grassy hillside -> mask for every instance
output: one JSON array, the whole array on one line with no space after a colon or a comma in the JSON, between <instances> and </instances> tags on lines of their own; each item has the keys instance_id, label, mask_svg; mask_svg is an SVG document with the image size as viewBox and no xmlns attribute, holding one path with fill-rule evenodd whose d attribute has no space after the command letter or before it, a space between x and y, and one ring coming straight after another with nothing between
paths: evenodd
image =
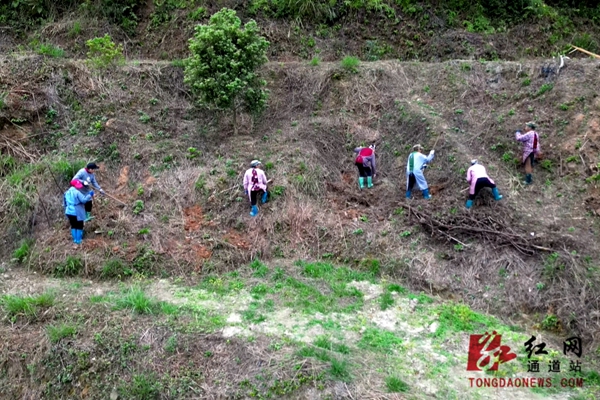
<instances>
[{"instance_id":1,"label":"grassy hillside","mask_svg":"<svg viewBox=\"0 0 600 400\"><path fill-rule=\"evenodd\" d=\"M598 243L600 207L600 104L597 60L544 58L521 59L528 55L551 55L576 39L593 52L597 37L595 14L540 7L528 9L529 25L512 15L492 15L488 9L457 8L454 26L447 21L459 0L442 7L431 2L332 2L335 14L277 13L286 2L252 2L238 10L243 17L255 16L271 43L271 61L261 70L270 91L268 108L260 118L241 115L238 135L233 135L231 116L196 106L183 79L182 59L194 25L227 3L150 1L118 14L135 22L90 17L104 2L91 0L84 10L66 2L11 27L0 43L5 53L0 59L0 337L0 384L8 398L416 398L480 399L505 398L595 399L599 396L600 264ZM113 198L97 196L82 247L73 250L61 197L74 173L89 161L99 162L98 181ZM470 388L469 377L531 377L523 344L532 334L547 344L550 354L539 358L541 367L558 358L564 367L550 388ZM469 334L498 331L519 357L488 374L465 372ZM426 173L433 199L404 199L406 158L416 142L436 150L436 157ZM241 186L242 174L255 157L262 161L271 184L272 198L253 219ZM515 131L536 120L544 157L534 170L534 185L525 187ZM100 70L87 63L85 40L108 33L124 46L125 63ZM505 197L500 203L484 192L468 212L465 173L473 157L483 163ZM352 153L353 147L376 142L378 171L374 189L359 191ZM572 334L583 338L582 372L570 372L561 342ZM584 379L583 388L561 387L560 378Z\"/></svg>"}]
</instances>

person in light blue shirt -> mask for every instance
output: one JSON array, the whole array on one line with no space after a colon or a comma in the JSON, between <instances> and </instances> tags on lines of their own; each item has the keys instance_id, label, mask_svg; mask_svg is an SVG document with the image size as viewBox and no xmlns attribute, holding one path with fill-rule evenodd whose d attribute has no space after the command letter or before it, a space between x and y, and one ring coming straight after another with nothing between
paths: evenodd
<instances>
[{"instance_id":1,"label":"person in light blue shirt","mask_svg":"<svg viewBox=\"0 0 600 400\"><path fill-rule=\"evenodd\" d=\"M422 192L424 198L428 200L432 197L430 196L427 182L425 179L423 171L433 159L435 151L431 150L428 157L422 153L423 149L421 145L419 144L413 146L413 152L409 155L406 169L407 183L406 198L411 199L412 189L416 183Z\"/></svg>"},{"instance_id":2,"label":"person in light blue shirt","mask_svg":"<svg viewBox=\"0 0 600 400\"><path fill-rule=\"evenodd\" d=\"M80 191L83 187L82 183L78 180L74 179L71 182L71 187L63 194L63 203L65 214L69 221L71 228L71 232L75 245L81 244L83 236L84 221L86 220L85 204L91 201L94 195L93 190L86 194L84 194Z\"/></svg>"},{"instance_id":3,"label":"person in light blue shirt","mask_svg":"<svg viewBox=\"0 0 600 400\"><path fill-rule=\"evenodd\" d=\"M100 168L94 163L89 163L86 167L79 170L73 178L80 181L83 186L80 190L82 194L87 195L92 189L96 188L101 194L105 194L104 190L100 186L96 180L94 173L94 171ZM92 200L90 200L84 204L86 216L85 220L86 222L94 218L91 216L92 206Z\"/></svg>"}]
</instances>

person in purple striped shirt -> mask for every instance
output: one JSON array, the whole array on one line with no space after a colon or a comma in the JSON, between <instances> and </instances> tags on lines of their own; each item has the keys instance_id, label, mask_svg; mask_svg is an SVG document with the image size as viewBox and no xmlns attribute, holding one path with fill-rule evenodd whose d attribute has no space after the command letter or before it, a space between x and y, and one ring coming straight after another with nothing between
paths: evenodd
<instances>
[{"instance_id":1,"label":"person in purple striped shirt","mask_svg":"<svg viewBox=\"0 0 600 400\"><path fill-rule=\"evenodd\" d=\"M530 185L532 182L532 176L534 160L541 151L538 134L535 130L537 126L532 122L527 122L525 129L525 133L521 134L521 130L517 130L515 134L515 139L523 144L522 162L525 168L526 177L525 184Z\"/></svg>"}]
</instances>

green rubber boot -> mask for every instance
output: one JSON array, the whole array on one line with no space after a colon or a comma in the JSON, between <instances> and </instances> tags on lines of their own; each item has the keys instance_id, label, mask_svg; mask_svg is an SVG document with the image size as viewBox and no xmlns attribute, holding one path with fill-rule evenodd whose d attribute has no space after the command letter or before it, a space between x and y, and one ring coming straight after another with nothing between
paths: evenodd
<instances>
[{"instance_id":1,"label":"green rubber boot","mask_svg":"<svg viewBox=\"0 0 600 400\"><path fill-rule=\"evenodd\" d=\"M365 178L361 177L359 179L359 188L362 189L364 188L364 179Z\"/></svg>"},{"instance_id":2,"label":"green rubber boot","mask_svg":"<svg viewBox=\"0 0 600 400\"><path fill-rule=\"evenodd\" d=\"M367 176L367 187L369 188L373 187L372 178L370 175L368 178Z\"/></svg>"},{"instance_id":3,"label":"green rubber boot","mask_svg":"<svg viewBox=\"0 0 600 400\"><path fill-rule=\"evenodd\" d=\"M86 218L84 222L87 222L95 218L91 215L91 212L86 212Z\"/></svg>"}]
</instances>

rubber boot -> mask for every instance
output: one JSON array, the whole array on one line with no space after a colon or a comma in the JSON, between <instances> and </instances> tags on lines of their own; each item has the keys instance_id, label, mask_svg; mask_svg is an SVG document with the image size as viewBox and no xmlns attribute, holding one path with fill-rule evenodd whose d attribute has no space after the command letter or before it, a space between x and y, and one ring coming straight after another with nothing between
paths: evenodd
<instances>
[{"instance_id":1,"label":"rubber boot","mask_svg":"<svg viewBox=\"0 0 600 400\"><path fill-rule=\"evenodd\" d=\"M409 199L411 198L411 190L407 190L406 193L406 198Z\"/></svg>"},{"instance_id":2,"label":"rubber boot","mask_svg":"<svg viewBox=\"0 0 600 400\"><path fill-rule=\"evenodd\" d=\"M368 188L372 188L373 187L372 178L370 175L368 178L367 176L367 186Z\"/></svg>"},{"instance_id":3,"label":"rubber boot","mask_svg":"<svg viewBox=\"0 0 600 400\"><path fill-rule=\"evenodd\" d=\"M422 189L423 197L424 199L429 200L431 197L430 193L429 195L429 190L427 189L423 190Z\"/></svg>"},{"instance_id":4,"label":"rubber boot","mask_svg":"<svg viewBox=\"0 0 600 400\"><path fill-rule=\"evenodd\" d=\"M73 241L76 245L78 242L78 238L77 234L78 234L76 229L71 229L72 239L73 237Z\"/></svg>"},{"instance_id":5,"label":"rubber boot","mask_svg":"<svg viewBox=\"0 0 600 400\"><path fill-rule=\"evenodd\" d=\"M361 177L359 179L359 188L362 189L364 188L364 179L365 178Z\"/></svg>"},{"instance_id":6,"label":"rubber boot","mask_svg":"<svg viewBox=\"0 0 600 400\"><path fill-rule=\"evenodd\" d=\"M466 208L469 209L473 206L473 200L467 200L466 203Z\"/></svg>"},{"instance_id":7,"label":"rubber boot","mask_svg":"<svg viewBox=\"0 0 600 400\"><path fill-rule=\"evenodd\" d=\"M254 217L258 214L258 207L255 205L253 205L250 214L253 218Z\"/></svg>"},{"instance_id":8,"label":"rubber boot","mask_svg":"<svg viewBox=\"0 0 600 400\"><path fill-rule=\"evenodd\" d=\"M79 229L80 230L76 230L76 234L77 244L81 244L82 242L84 231Z\"/></svg>"},{"instance_id":9,"label":"rubber boot","mask_svg":"<svg viewBox=\"0 0 600 400\"><path fill-rule=\"evenodd\" d=\"M529 185L532 184L532 175L530 174L526 174L526 177L525 184Z\"/></svg>"},{"instance_id":10,"label":"rubber boot","mask_svg":"<svg viewBox=\"0 0 600 400\"><path fill-rule=\"evenodd\" d=\"M87 222L94 218L91 214L91 212L86 212L86 218L84 222Z\"/></svg>"},{"instance_id":11,"label":"rubber boot","mask_svg":"<svg viewBox=\"0 0 600 400\"><path fill-rule=\"evenodd\" d=\"M263 204L267 202L267 198L268 196L266 190L262 196L262 199L261 200Z\"/></svg>"},{"instance_id":12,"label":"rubber boot","mask_svg":"<svg viewBox=\"0 0 600 400\"><path fill-rule=\"evenodd\" d=\"M502 199L503 197L503 196L499 194L499 192L497 188L493 188L492 190L492 194L493 194L495 200L498 201Z\"/></svg>"}]
</instances>

